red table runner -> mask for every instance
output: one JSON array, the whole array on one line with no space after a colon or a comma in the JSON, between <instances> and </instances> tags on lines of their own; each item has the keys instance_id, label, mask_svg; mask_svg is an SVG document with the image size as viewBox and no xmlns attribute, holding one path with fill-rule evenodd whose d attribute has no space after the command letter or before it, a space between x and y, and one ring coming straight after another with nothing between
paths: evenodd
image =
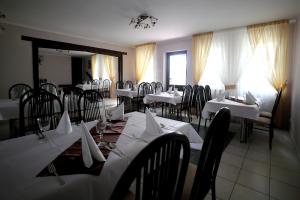
<instances>
[{"instance_id":1,"label":"red table runner","mask_svg":"<svg viewBox=\"0 0 300 200\"><path fill-rule=\"evenodd\" d=\"M55 167L58 174L60 175L83 174L99 175L105 162L100 162L94 159L93 160L93 165L89 168L85 167L82 159L81 138L72 145L61 154L53 161L52 161ZM111 125L106 127L103 137L103 141L112 143L116 143L126 124L128 118L123 119L125 120L111 122ZM90 132L97 145L100 141L100 136L96 133L96 129L95 127L90 130ZM45 167L37 176L53 176L53 174L49 173L48 168L49 167ZM104 147L99 147L99 148L106 159L111 151Z\"/></svg>"}]
</instances>

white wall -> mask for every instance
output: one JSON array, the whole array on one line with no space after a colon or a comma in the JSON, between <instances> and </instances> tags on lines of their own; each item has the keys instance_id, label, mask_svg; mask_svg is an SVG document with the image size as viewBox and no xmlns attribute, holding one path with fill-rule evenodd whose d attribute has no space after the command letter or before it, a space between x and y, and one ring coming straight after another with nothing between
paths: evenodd
<instances>
[{"instance_id":1,"label":"white wall","mask_svg":"<svg viewBox=\"0 0 300 200\"><path fill-rule=\"evenodd\" d=\"M183 50L187 50L187 84L192 84L192 37L185 37L187 38L183 38L175 40L171 40L163 42L157 43L157 47L156 52L157 52L156 57L157 58L156 63L157 68L156 73L156 81L164 82L163 83L165 88L166 80L166 53L169 52L179 51Z\"/></svg>"},{"instance_id":2,"label":"white wall","mask_svg":"<svg viewBox=\"0 0 300 200\"><path fill-rule=\"evenodd\" d=\"M300 119L300 68L300 15L297 20L297 23L295 28L294 41L293 59L292 58L293 68L292 94L291 111L291 127L290 132L291 130L291 136L295 143L297 150L299 158L300 156Z\"/></svg>"},{"instance_id":3,"label":"white wall","mask_svg":"<svg viewBox=\"0 0 300 200\"><path fill-rule=\"evenodd\" d=\"M123 55L123 80L135 80L135 53L134 48L121 47L97 41L94 41L52 33L30 29L12 25L4 24L6 31L0 34L0 98L8 98L8 89L12 84L20 82L27 83L32 86L33 85L32 66L32 57L31 42L21 40L21 36L24 35L32 37L71 43L82 45L90 46L108 49L127 52L127 55Z\"/></svg>"},{"instance_id":4,"label":"white wall","mask_svg":"<svg viewBox=\"0 0 300 200\"><path fill-rule=\"evenodd\" d=\"M53 83L57 85L64 84L72 84L72 77L71 60L71 56L61 55L42 55L43 59L42 63L39 67L39 77L45 79L49 82Z\"/></svg>"}]
</instances>

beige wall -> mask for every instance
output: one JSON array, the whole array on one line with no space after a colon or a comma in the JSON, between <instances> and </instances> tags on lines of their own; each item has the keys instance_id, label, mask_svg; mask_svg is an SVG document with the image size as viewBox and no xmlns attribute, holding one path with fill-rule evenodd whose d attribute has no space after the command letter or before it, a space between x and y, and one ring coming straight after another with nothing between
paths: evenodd
<instances>
[{"instance_id":1,"label":"beige wall","mask_svg":"<svg viewBox=\"0 0 300 200\"><path fill-rule=\"evenodd\" d=\"M96 47L114 50L127 52L127 55L123 56L123 80L134 80L135 78L134 72L135 66L135 55L134 48L120 47L116 45L106 44L106 43L68 36L25 28L17 26L4 24L6 31L0 34L0 98L8 98L8 90L11 85L19 82L28 83L29 85L33 85L32 70L32 61L31 42L21 40L21 35L59 41L83 45Z\"/></svg>"},{"instance_id":2,"label":"beige wall","mask_svg":"<svg viewBox=\"0 0 300 200\"><path fill-rule=\"evenodd\" d=\"M292 61L293 67L293 72L292 91L291 114L291 127L290 132L291 130L291 136L295 143L297 150L299 158L300 156L300 105L300 15L297 20L297 22L295 26L294 43L293 41L294 47L292 57L293 57Z\"/></svg>"}]
</instances>

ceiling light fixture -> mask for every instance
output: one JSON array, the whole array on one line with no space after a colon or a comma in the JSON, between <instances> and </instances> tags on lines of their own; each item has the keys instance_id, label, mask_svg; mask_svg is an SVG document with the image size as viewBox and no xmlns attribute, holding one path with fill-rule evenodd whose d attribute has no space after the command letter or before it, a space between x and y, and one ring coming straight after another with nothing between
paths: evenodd
<instances>
[{"instance_id":1,"label":"ceiling light fixture","mask_svg":"<svg viewBox=\"0 0 300 200\"><path fill-rule=\"evenodd\" d=\"M158 19L152 16L146 14L142 14L136 17L132 18L129 24L130 25L134 25L132 26L136 29L148 29L154 27L158 20Z\"/></svg>"}]
</instances>

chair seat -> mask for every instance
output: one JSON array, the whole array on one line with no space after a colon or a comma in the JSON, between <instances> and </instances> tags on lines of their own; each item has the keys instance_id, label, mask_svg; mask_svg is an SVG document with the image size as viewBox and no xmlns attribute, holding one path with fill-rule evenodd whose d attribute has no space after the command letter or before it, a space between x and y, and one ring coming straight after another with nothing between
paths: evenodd
<instances>
[{"instance_id":1,"label":"chair seat","mask_svg":"<svg viewBox=\"0 0 300 200\"><path fill-rule=\"evenodd\" d=\"M255 121L254 119L254 122L257 123L264 125L270 125L271 123L271 119L267 117L260 117L262 116L258 117Z\"/></svg>"},{"instance_id":2,"label":"chair seat","mask_svg":"<svg viewBox=\"0 0 300 200\"><path fill-rule=\"evenodd\" d=\"M271 118L272 117L272 113L268 112L261 112L259 113L260 117L264 117Z\"/></svg>"},{"instance_id":3,"label":"chair seat","mask_svg":"<svg viewBox=\"0 0 300 200\"><path fill-rule=\"evenodd\" d=\"M184 188L183 189L182 200L188 200L190 199L190 195L192 190L193 183L195 176L197 168L197 165L190 163L189 164L185 180Z\"/></svg>"}]
</instances>

